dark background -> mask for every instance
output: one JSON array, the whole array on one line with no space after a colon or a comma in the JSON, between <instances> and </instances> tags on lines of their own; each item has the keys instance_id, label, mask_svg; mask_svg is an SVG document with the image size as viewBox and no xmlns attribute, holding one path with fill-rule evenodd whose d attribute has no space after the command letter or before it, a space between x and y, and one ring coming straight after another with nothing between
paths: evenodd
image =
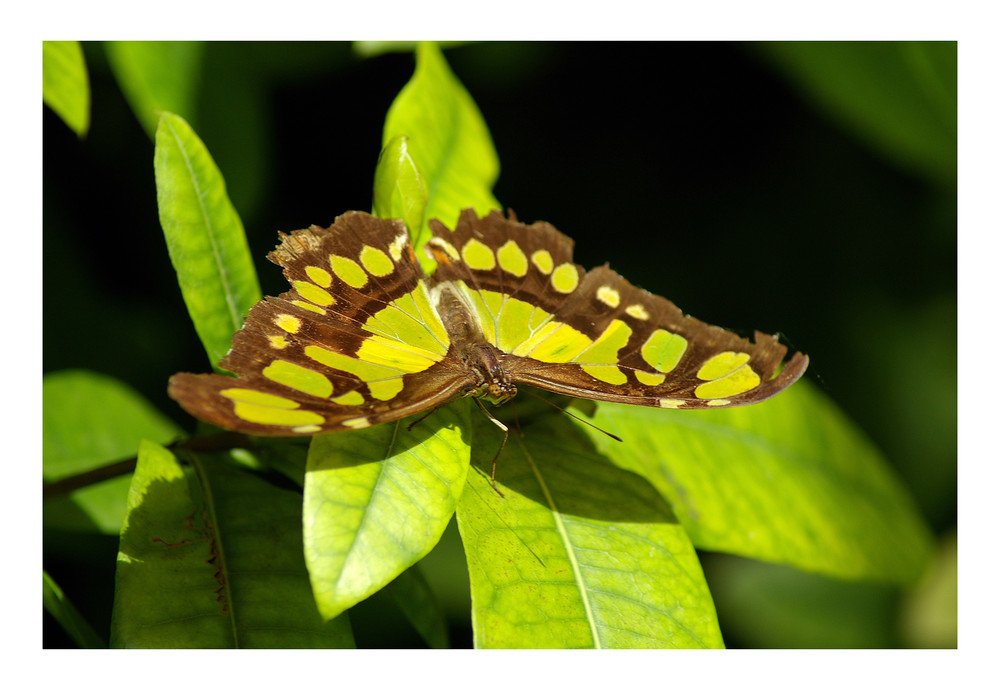
<instances>
[{"instance_id":1,"label":"dark background","mask_svg":"<svg viewBox=\"0 0 1000 690\"><path fill-rule=\"evenodd\" d=\"M547 220L577 241L576 261L587 268L607 262L634 283L666 297L702 320L736 330L777 332L812 359L806 376L826 392L884 450L938 535L950 534L956 522L956 287L955 44L489 43L448 48L445 57L478 104L491 131L502 167L494 195L524 221ZM152 166L153 146L118 88L101 44L84 44L92 91L92 130L80 141L49 109L43 114L43 369L88 368L123 379L188 429L194 424L165 394L166 380L178 370L207 371L209 364L187 316L159 228ZM359 57L348 44L210 43L203 48L197 103L186 116L213 154L243 220L265 295L284 291L280 270L264 259L280 232L331 221L346 209L370 210L373 176L386 110L414 70L410 52ZM882 646L908 643L899 621L903 598L893 589L839 583L707 554L704 562L730 646ZM846 608L853 612L836 632L805 634L782 616L785 609L821 617ZM398 637L383 624L369 631L353 616L360 645L420 645L401 622ZM467 621L455 614L455 645L468 644ZM739 584L763 579L755 601L746 602ZM805 592L790 604L768 590ZM390 607L377 599L362 604L384 616ZM452 534L440 550L462 558ZM107 572L94 579L107 589Z\"/></svg>"}]
</instances>

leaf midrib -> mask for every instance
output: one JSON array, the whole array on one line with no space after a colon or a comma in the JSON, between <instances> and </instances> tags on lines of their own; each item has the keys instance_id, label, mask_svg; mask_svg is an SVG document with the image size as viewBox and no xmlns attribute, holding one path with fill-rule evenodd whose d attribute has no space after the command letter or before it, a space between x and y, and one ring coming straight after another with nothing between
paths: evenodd
<instances>
[{"instance_id":1,"label":"leaf midrib","mask_svg":"<svg viewBox=\"0 0 1000 690\"><path fill-rule=\"evenodd\" d=\"M173 126L169 118L164 118L164 122L169 129L181 154L195 192L198 204L207 232L213 260L221 280L228 313L233 327L233 333L241 328L241 319L235 304L235 298L231 290L230 279L226 266L222 259L216 236L216 231L210 215L204 201L204 195L187 150Z\"/></svg>"}]
</instances>

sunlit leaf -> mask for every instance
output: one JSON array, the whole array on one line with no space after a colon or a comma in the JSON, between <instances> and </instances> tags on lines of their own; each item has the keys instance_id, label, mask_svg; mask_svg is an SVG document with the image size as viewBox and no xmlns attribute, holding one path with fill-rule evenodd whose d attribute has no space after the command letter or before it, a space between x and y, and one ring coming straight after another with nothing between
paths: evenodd
<instances>
[{"instance_id":1,"label":"sunlit leaf","mask_svg":"<svg viewBox=\"0 0 1000 690\"><path fill-rule=\"evenodd\" d=\"M80 44L76 41L43 41L43 101L80 137L85 136L89 128L90 112L90 92L85 61Z\"/></svg>"},{"instance_id":2,"label":"sunlit leaf","mask_svg":"<svg viewBox=\"0 0 1000 690\"><path fill-rule=\"evenodd\" d=\"M523 439L513 435L499 462L497 473L504 498L494 491L489 478L490 460L500 436L487 420L475 420L476 466L456 512L470 570L475 644L481 648L697 648L722 646L714 606L691 542L665 502L644 479L611 465L565 417L549 417L525 427Z\"/></svg>"},{"instance_id":3,"label":"sunlit leaf","mask_svg":"<svg viewBox=\"0 0 1000 690\"><path fill-rule=\"evenodd\" d=\"M930 535L906 491L875 448L836 407L806 381L801 381L768 402L746 407L705 411L676 411L602 404L591 422L624 438L621 444L588 429L593 441L619 465L646 476L669 501L696 547L791 565L810 571L841 577L899 581L911 581L922 573L929 555Z\"/></svg>"},{"instance_id":4,"label":"sunlit leaf","mask_svg":"<svg viewBox=\"0 0 1000 690\"><path fill-rule=\"evenodd\" d=\"M407 431L406 422L384 424L354 432L317 436L310 445L304 492L304 534L307 563L317 603L325 618L331 618L379 590L428 553L437 542L453 514L468 471L469 449L467 440L468 412L466 404L452 404L434 412L432 416Z\"/></svg>"},{"instance_id":5,"label":"sunlit leaf","mask_svg":"<svg viewBox=\"0 0 1000 690\"><path fill-rule=\"evenodd\" d=\"M154 164L160 221L167 243L168 250L190 315L211 363L215 365L229 349L233 333L240 328L245 314L261 295L241 220L228 198L223 177L205 146L186 122L176 114L164 113L157 128Z\"/></svg>"},{"instance_id":6,"label":"sunlit leaf","mask_svg":"<svg viewBox=\"0 0 1000 690\"><path fill-rule=\"evenodd\" d=\"M376 168L373 201L373 214L383 218L399 218L404 220L412 238L416 238L421 228L428 197L425 183L421 174L409 152L407 140L405 136L396 136L387 143L380 154Z\"/></svg>"},{"instance_id":7,"label":"sunlit leaf","mask_svg":"<svg viewBox=\"0 0 1000 690\"><path fill-rule=\"evenodd\" d=\"M427 203L420 229L411 228L415 245L419 245L429 232L427 221L434 217L453 228L461 209L472 207L481 215L491 209L500 208L499 202L492 196L492 188L499 173L499 161L486 124L474 101L450 69L438 47L431 43L420 43L417 49L417 63L414 75L401 91L388 111L383 132L382 148L398 137L405 137L408 154L422 175L427 194ZM422 254L417 256L424 262Z\"/></svg>"}]
</instances>

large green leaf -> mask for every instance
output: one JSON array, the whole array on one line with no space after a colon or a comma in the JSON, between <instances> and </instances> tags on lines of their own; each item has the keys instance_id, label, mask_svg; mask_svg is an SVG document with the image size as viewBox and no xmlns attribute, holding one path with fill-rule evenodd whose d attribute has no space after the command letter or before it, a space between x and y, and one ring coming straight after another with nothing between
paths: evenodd
<instances>
[{"instance_id":1,"label":"large green leaf","mask_svg":"<svg viewBox=\"0 0 1000 690\"><path fill-rule=\"evenodd\" d=\"M525 427L523 439L513 433L496 469L504 498L494 491L489 478L490 462L501 439L496 429L485 419L474 420L476 471L472 472L456 513L470 570L475 645L482 648L694 648L723 646L714 606L691 542L665 502L643 478L613 466L567 418L550 415Z\"/></svg>"},{"instance_id":2,"label":"large green leaf","mask_svg":"<svg viewBox=\"0 0 1000 690\"><path fill-rule=\"evenodd\" d=\"M437 46L431 43L422 43L418 45L416 70L412 78L401 91L388 111L383 132L382 147L386 147L398 137L405 137L409 157L422 178L427 197L422 223L419 228L410 228L415 245L419 245L429 234L428 219L436 218L453 228L460 210L471 206L482 215L490 209L501 208L491 191L499 173L499 161L487 127L474 101L452 72ZM376 185L376 208L382 208L384 192Z\"/></svg>"},{"instance_id":3,"label":"large green leaf","mask_svg":"<svg viewBox=\"0 0 1000 690\"><path fill-rule=\"evenodd\" d=\"M317 602L325 618L332 618L389 583L434 548L450 519L463 488L469 464L468 427L468 405L461 403L445 406L407 431L406 422L385 424L354 432L317 436L310 445L304 492L304 533L306 560Z\"/></svg>"},{"instance_id":4,"label":"large green leaf","mask_svg":"<svg viewBox=\"0 0 1000 690\"><path fill-rule=\"evenodd\" d=\"M83 53L78 41L44 41L42 46L43 54L43 101L80 137L85 136L89 128L90 110L90 90Z\"/></svg>"},{"instance_id":5,"label":"large green leaf","mask_svg":"<svg viewBox=\"0 0 1000 690\"><path fill-rule=\"evenodd\" d=\"M132 389L114 378L83 370L66 370L47 374L43 379L43 477L46 482L62 480L113 462L135 457L141 440L146 439L162 443L170 442L181 435L181 430ZM95 530L114 535L120 531L125 511L129 477L117 477L75 491L68 496L46 501L44 515L45 526L71 530Z\"/></svg>"},{"instance_id":6,"label":"large green leaf","mask_svg":"<svg viewBox=\"0 0 1000 690\"><path fill-rule=\"evenodd\" d=\"M154 163L160 221L185 302L199 336L212 364L216 365L229 349L232 336L241 326L245 313L262 297L240 217L227 197L224 180L207 149L187 123L180 116L163 112L157 129Z\"/></svg>"},{"instance_id":7,"label":"large green leaf","mask_svg":"<svg viewBox=\"0 0 1000 690\"><path fill-rule=\"evenodd\" d=\"M172 648L263 648L342 647L354 645L346 617L324 623L315 607L302 555L301 528L301 498L297 492L280 489L245 471L239 470L216 457L189 454L190 468L185 471L169 451L152 443L143 442L129 497L129 512L122 533L117 567L111 643L113 647Z\"/></svg>"},{"instance_id":8,"label":"large green leaf","mask_svg":"<svg viewBox=\"0 0 1000 690\"><path fill-rule=\"evenodd\" d=\"M910 581L918 577L926 565L931 544L930 535L904 488L875 448L809 381L803 381L765 403L728 410L676 411L602 404L592 421L600 427L624 438L620 444L588 429L596 445L620 466L644 475L666 497L697 547L795 566L805 570L846 578Z\"/></svg>"},{"instance_id":9,"label":"large green leaf","mask_svg":"<svg viewBox=\"0 0 1000 690\"><path fill-rule=\"evenodd\" d=\"M190 120L194 117L197 82L200 71L203 46L202 42L182 41L109 41L105 45L109 63L122 90L134 113L151 138L156 132L161 111L170 111Z\"/></svg>"}]
</instances>

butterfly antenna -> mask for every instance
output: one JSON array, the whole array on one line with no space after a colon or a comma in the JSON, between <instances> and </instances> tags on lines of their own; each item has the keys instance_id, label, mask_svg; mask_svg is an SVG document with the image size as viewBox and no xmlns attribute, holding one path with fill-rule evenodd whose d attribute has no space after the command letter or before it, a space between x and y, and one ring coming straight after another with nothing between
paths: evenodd
<instances>
[{"instance_id":1,"label":"butterfly antenna","mask_svg":"<svg viewBox=\"0 0 1000 690\"><path fill-rule=\"evenodd\" d=\"M547 404L555 409L592 428L619 442L623 442L621 438L614 434L572 413L528 389L524 389L524 391L539 400Z\"/></svg>"},{"instance_id":2,"label":"butterfly antenna","mask_svg":"<svg viewBox=\"0 0 1000 690\"><path fill-rule=\"evenodd\" d=\"M473 397L473 399L485 415L496 425L503 431L503 439L498 450L493 458L492 463L491 480L494 491L502 497L506 496L497 488L495 476L496 474L497 461L507 441L509 433L508 427L491 414L478 397Z\"/></svg>"}]
</instances>

